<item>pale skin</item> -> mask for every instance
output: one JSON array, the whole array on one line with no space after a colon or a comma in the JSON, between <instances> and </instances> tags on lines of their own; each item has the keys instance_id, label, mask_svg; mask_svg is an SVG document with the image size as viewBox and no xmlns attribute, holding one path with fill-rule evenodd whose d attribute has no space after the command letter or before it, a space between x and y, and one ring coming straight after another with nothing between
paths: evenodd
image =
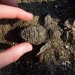
<instances>
[{"instance_id":1,"label":"pale skin","mask_svg":"<svg viewBox=\"0 0 75 75\"><path fill-rule=\"evenodd\" d=\"M27 12L19 8L18 8L18 4L16 2L14 2L14 0L0 0L0 3L2 3L2 4L0 4L0 19L2 19L2 18L10 18L10 19L13 19L13 18L18 18L18 19L21 19L26 21L31 20L33 18L33 16L31 13ZM32 50L32 45L28 43L25 43L26 42L16 45L6 50L5 51L0 53L0 68L6 67L4 67L18 60L22 55ZM2 4L3 4L3 5Z\"/></svg>"}]
</instances>

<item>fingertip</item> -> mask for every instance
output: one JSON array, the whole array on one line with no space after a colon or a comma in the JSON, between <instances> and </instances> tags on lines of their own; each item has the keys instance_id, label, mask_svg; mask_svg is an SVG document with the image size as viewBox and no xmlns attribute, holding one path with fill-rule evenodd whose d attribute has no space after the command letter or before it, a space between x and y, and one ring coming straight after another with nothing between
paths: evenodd
<instances>
[{"instance_id":1,"label":"fingertip","mask_svg":"<svg viewBox=\"0 0 75 75\"><path fill-rule=\"evenodd\" d=\"M15 17L20 18L23 20L28 21L33 19L33 14L24 10L17 8L18 11L21 11L17 13L17 16Z\"/></svg>"},{"instance_id":2,"label":"fingertip","mask_svg":"<svg viewBox=\"0 0 75 75\"><path fill-rule=\"evenodd\" d=\"M21 55L32 50L32 45L29 43L25 43L27 42L16 45L12 47L11 46L11 50L15 51L17 53ZM19 52L20 53L18 53L18 52Z\"/></svg>"},{"instance_id":3,"label":"fingertip","mask_svg":"<svg viewBox=\"0 0 75 75\"><path fill-rule=\"evenodd\" d=\"M13 59L12 63L13 62L17 60L24 54L32 50L32 45L29 43L22 43L20 44L19 44L15 46L13 46L11 50L13 50L12 61ZM15 49L16 49L16 50L15 51Z\"/></svg>"},{"instance_id":4,"label":"fingertip","mask_svg":"<svg viewBox=\"0 0 75 75\"><path fill-rule=\"evenodd\" d=\"M33 48L31 44L29 43L24 43L25 45L24 50L25 52L24 53L31 51Z\"/></svg>"},{"instance_id":5,"label":"fingertip","mask_svg":"<svg viewBox=\"0 0 75 75\"><path fill-rule=\"evenodd\" d=\"M28 12L27 11L28 14L26 15L30 18L26 21L33 19L33 14Z\"/></svg>"}]
</instances>

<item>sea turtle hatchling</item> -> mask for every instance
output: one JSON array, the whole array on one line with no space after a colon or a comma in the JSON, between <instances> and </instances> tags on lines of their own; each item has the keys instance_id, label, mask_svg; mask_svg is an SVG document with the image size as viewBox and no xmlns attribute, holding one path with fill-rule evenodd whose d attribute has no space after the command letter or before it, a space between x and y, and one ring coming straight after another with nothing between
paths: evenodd
<instances>
[{"instance_id":1,"label":"sea turtle hatchling","mask_svg":"<svg viewBox=\"0 0 75 75\"><path fill-rule=\"evenodd\" d=\"M38 52L37 55L41 54L43 52L49 47L50 47L51 43L50 40L49 36L50 38L50 32L51 34L49 25L51 24L51 20L52 20L50 15L47 15L45 18L45 22L44 26L38 25L39 24L35 25L32 25L23 27L23 28L20 33L22 39L26 42L28 42L32 44L37 45L44 43L46 44L44 45L40 48L39 54Z\"/></svg>"}]
</instances>

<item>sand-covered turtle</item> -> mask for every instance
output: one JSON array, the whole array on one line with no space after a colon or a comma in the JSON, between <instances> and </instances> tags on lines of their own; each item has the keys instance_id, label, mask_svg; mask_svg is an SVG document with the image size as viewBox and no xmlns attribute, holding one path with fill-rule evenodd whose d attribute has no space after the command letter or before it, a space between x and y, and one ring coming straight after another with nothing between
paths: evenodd
<instances>
[{"instance_id":1,"label":"sand-covered turtle","mask_svg":"<svg viewBox=\"0 0 75 75\"><path fill-rule=\"evenodd\" d=\"M38 45L44 42L46 38L46 30L40 25L32 25L24 27L21 31L21 36L24 40L25 41L26 41L32 44L37 45Z\"/></svg>"},{"instance_id":2,"label":"sand-covered turtle","mask_svg":"<svg viewBox=\"0 0 75 75\"><path fill-rule=\"evenodd\" d=\"M45 18L45 22L44 26L38 25L39 24L35 25L25 26L21 31L21 33L20 33L23 40L32 44L37 45L44 43L46 44L44 45L40 48L39 54L38 52L37 55L38 55L43 52L49 47L51 46L50 38L51 34L51 30L50 27L51 21L52 19L50 15L47 15Z\"/></svg>"}]
</instances>

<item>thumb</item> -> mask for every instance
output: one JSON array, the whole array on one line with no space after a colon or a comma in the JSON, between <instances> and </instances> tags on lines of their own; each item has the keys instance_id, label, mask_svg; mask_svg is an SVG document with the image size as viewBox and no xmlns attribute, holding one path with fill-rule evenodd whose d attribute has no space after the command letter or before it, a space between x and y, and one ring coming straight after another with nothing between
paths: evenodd
<instances>
[{"instance_id":1,"label":"thumb","mask_svg":"<svg viewBox=\"0 0 75 75\"><path fill-rule=\"evenodd\" d=\"M0 68L2 68L7 65L13 62L14 62L20 58L23 54L28 52L32 50L32 48L31 44L27 43L22 43L17 45L16 45L12 47L1 53L0 54Z\"/></svg>"}]
</instances>

